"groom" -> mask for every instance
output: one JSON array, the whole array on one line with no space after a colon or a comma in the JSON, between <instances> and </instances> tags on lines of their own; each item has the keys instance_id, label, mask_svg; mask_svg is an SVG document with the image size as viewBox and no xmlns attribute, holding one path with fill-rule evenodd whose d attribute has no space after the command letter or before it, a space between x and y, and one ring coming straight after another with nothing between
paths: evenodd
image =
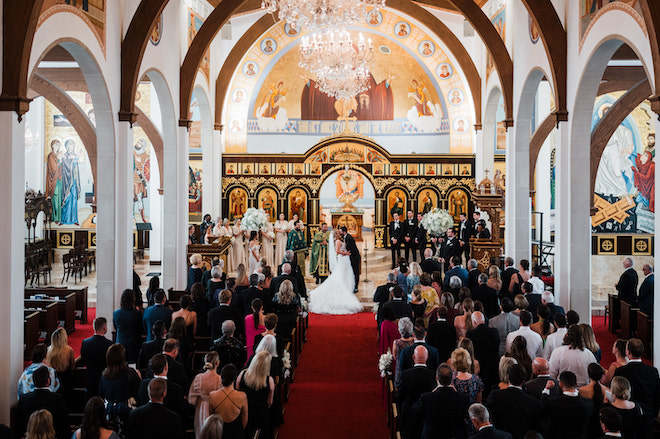
<instances>
[{"instance_id":1,"label":"groom","mask_svg":"<svg viewBox=\"0 0 660 439\"><path fill-rule=\"evenodd\" d=\"M354 293L357 293L358 291L359 280L361 268L361 261L360 254L357 248L356 243L354 239L348 232L346 227L342 225L341 230L340 228L346 246L346 250L350 253L350 260L354 275L355 281Z\"/></svg>"}]
</instances>

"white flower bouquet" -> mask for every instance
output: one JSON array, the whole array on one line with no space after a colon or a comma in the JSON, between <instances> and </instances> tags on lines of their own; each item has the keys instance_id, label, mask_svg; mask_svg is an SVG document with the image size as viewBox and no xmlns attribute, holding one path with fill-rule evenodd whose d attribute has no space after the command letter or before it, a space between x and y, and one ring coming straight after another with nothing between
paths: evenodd
<instances>
[{"instance_id":1,"label":"white flower bouquet","mask_svg":"<svg viewBox=\"0 0 660 439\"><path fill-rule=\"evenodd\" d=\"M289 369L291 368L291 359L289 351L285 349L282 358L282 363L284 368L288 370Z\"/></svg>"},{"instance_id":2,"label":"white flower bouquet","mask_svg":"<svg viewBox=\"0 0 660 439\"><path fill-rule=\"evenodd\" d=\"M436 208L424 215L421 221L421 224L430 235L441 235L447 232L448 229L453 226L454 220L447 210Z\"/></svg>"},{"instance_id":3,"label":"white flower bouquet","mask_svg":"<svg viewBox=\"0 0 660 439\"><path fill-rule=\"evenodd\" d=\"M378 365L380 372L381 377L385 377L387 373L391 371L391 367L393 360L393 356L390 349L388 349L388 352L380 356Z\"/></svg>"},{"instance_id":4,"label":"white flower bouquet","mask_svg":"<svg viewBox=\"0 0 660 439\"><path fill-rule=\"evenodd\" d=\"M272 240L275 238L275 233L272 231L268 231L266 234L267 237Z\"/></svg>"},{"instance_id":5,"label":"white flower bouquet","mask_svg":"<svg viewBox=\"0 0 660 439\"><path fill-rule=\"evenodd\" d=\"M250 232L255 231L259 231L264 228L267 227L269 218L268 214L262 209L248 208L243 217L240 224L241 230Z\"/></svg>"},{"instance_id":6,"label":"white flower bouquet","mask_svg":"<svg viewBox=\"0 0 660 439\"><path fill-rule=\"evenodd\" d=\"M233 245L234 244L236 240L235 237L232 236L230 239L230 243Z\"/></svg>"},{"instance_id":7,"label":"white flower bouquet","mask_svg":"<svg viewBox=\"0 0 660 439\"><path fill-rule=\"evenodd\" d=\"M300 298L301 308L303 312L307 312L308 310L308 300L303 297Z\"/></svg>"}]
</instances>

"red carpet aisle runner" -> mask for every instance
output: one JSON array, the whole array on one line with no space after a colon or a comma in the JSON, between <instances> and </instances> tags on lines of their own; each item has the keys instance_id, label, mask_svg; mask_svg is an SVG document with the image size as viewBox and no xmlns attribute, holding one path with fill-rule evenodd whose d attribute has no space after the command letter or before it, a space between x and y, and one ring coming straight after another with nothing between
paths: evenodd
<instances>
[{"instance_id":1,"label":"red carpet aisle runner","mask_svg":"<svg viewBox=\"0 0 660 439\"><path fill-rule=\"evenodd\" d=\"M600 364L606 369L608 368L611 363L615 361L615 357L612 353L612 347L614 343L619 337L615 334L610 333L606 324L604 316L592 316L592 327L598 343L601 349L602 355ZM644 358L643 362L649 365L652 365L652 361Z\"/></svg>"},{"instance_id":2,"label":"red carpet aisle runner","mask_svg":"<svg viewBox=\"0 0 660 439\"><path fill-rule=\"evenodd\" d=\"M88 308L88 323L83 325L77 319L75 322L75 331L67 337L69 344L74 350L75 355L77 358L80 354L81 345L83 340L93 335L94 333L93 326L93 322L96 316L96 308ZM112 316L105 316L112 323Z\"/></svg>"},{"instance_id":3,"label":"red carpet aisle runner","mask_svg":"<svg viewBox=\"0 0 660 439\"><path fill-rule=\"evenodd\" d=\"M279 439L348 439L352 438L369 439L385 439L387 435L387 416L382 404L381 381L378 370L378 341L375 321L372 312L346 316L311 315L307 337L296 373L289 400L285 406L285 423L279 430Z\"/></svg>"}]
</instances>

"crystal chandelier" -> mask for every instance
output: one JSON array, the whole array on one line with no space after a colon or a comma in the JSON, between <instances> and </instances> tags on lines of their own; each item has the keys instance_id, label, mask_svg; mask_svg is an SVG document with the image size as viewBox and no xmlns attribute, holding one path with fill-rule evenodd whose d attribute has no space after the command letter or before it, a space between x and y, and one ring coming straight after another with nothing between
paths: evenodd
<instances>
[{"instance_id":1,"label":"crystal chandelier","mask_svg":"<svg viewBox=\"0 0 660 439\"><path fill-rule=\"evenodd\" d=\"M308 71L311 77L316 77L319 90L338 100L352 98L369 88L369 65L373 59L374 52L370 40L365 41L361 33L358 42L354 44L348 32L343 30L338 32L331 31L325 34L314 34L311 39L307 36L302 38L301 46L301 57L300 66Z\"/></svg>"},{"instance_id":2,"label":"crystal chandelier","mask_svg":"<svg viewBox=\"0 0 660 439\"><path fill-rule=\"evenodd\" d=\"M278 20L283 20L293 27L300 26L311 32L324 32L342 29L363 19L369 14L368 7L373 7L376 11L380 8L385 6L385 0L262 0L262 8L274 15L276 11Z\"/></svg>"}]
</instances>

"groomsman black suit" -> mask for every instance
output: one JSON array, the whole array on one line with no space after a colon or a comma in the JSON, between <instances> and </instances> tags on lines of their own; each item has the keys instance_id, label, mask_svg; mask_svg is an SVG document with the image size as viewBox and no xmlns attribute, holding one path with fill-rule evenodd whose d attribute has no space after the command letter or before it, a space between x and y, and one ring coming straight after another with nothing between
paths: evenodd
<instances>
[{"instance_id":1,"label":"groomsman black suit","mask_svg":"<svg viewBox=\"0 0 660 439\"><path fill-rule=\"evenodd\" d=\"M469 259L470 252L469 241L473 233L473 227L472 223L468 220L466 215L461 214L460 217L461 220L458 227L458 231L457 235L459 242L461 246L461 253L465 253L466 261Z\"/></svg>"},{"instance_id":2,"label":"groomsman black suit","mask_svg":"<svg viewBox=\"0 0 660 439\"><path fill-rule=\"evenodd\" d=\"M415 245L418 252L419 250L420 261L424 261L424 252L426 248L426 244L427 242L426 238L427 232L425 228L421 225L421 221L424 215L417 213L417 231L415 239ZM413 257L415 261L414 256Z\"/></svg>"},{"instance_id":3,"label":"groomsman black suit","mask_svg":"<svg viewBox=\"0 0 660 439\"><path fill-rule=\"evenodd\" d=\"M416 261L417 246L415 240L417 236L418 226L417 220L414 218L412 210L407 212L408 217L404 220L403 237L403 243L405 247L405 257L408 262L409 260L409 254L412 249L412 260Z\"/></svg>"},{"instance_id":4,"label":"groomsman black suit","mask_svg":"<svg viewBox=\"0 0 660 439\"><path fill-rule=\"evenodd\" d=\"M347 231L347 227L342 227L341 229L344 236L344 241L346 246L346 250L350 252L350 256L349 256L354 275L355 280L355 284L354 293L358 292L359 281L361 270L361 259L360 254L357 248L355 240Z\"/></svg>"},{"instance_id":5,"label":"groomsman black suit","mask_svg":"<svg viewBox=\"0 0 660 439\"><path fill-rule=\"evenodd\" d=\"M404 226L402 222L398 219L398 214L395 214L397 218L392 221L389 226L390 245L391 249L392 257L392 269L394 269L398 262L400 255L401 244L403 239L404 229L403 231Z\"/></svg>"},{"instance_id":6,"label":"groomsman black suit","mask_svg":"<svg viewBox=\"0 0 660 439\"><path fill-rule=\"evenodd\" d=\"M448 235L442 246L442 257L444 260L443 266L446 272L449 266L449 262L453 256L460 256L462 250L460 244L458 240L455 236L449 237L449 230Z\"/></svg>"},{"instance_id":7,"label":"groomsman black suit","mask_svg":"<svg viewBox=\"0 0 660 439\"><path fill-rule=\"evenodd\" d=\"M637 302L637 296L638 276L636 271L632 267L628 267L621 275L616 287L619 299L620 299L634 306Z\"/></svg>"}]
</instances>

